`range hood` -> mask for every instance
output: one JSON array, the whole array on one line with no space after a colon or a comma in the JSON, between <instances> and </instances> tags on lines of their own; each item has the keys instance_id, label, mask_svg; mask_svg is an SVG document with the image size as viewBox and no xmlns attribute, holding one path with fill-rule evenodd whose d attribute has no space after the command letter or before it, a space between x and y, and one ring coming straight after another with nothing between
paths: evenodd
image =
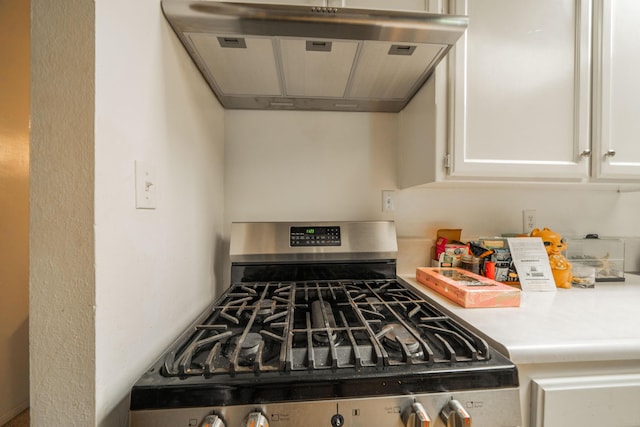
<instances>
[{"instance_id":1,"label":"range hood","mask_svg":"<svg viewBox=\"0 0 640 427\"><path fill-rule=\"evenodd\" d=\"M464 32L468 21L466 17L425 13L316 6L304 6L183 0L161 0L165 16L223 106L230 109L264 109L398 112L403 108L430 76L439 62Z\"/></svg>"}]
</instances>

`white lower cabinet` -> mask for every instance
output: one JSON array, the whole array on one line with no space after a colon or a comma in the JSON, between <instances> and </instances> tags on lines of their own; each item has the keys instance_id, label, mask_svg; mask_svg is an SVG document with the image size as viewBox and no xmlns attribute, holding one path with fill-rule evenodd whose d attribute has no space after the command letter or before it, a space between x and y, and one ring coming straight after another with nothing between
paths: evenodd
<instances>
[{"instance_id":1,"label":"white lower cabinet","mask_svg":"<svg viewBox=\"0 0 640 427\"><path fill-rule=\"evenodd\" d=\"M609 375L562 377L531 380L531 427L566 427L570 426L591 427L631 427L640 425L640 375L627 374L623 375Z\"/></svg>"}]
</instances>

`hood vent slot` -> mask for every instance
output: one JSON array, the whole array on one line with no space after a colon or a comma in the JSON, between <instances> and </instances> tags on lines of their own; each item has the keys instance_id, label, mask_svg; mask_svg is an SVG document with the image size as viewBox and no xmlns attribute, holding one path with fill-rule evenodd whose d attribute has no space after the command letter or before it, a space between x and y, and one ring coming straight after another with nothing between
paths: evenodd
<instances>
[{"instance_id":1,"label":"hood vent slot","mask_svg":"<svg viewBox=\"0 0 640 427\"><path fill-rule=\"evenodd\" d=\"M326 52L330 52L331 50L332 42L322 41L306 41L306 50L309 51Z\"/></svg>"},{"instance_id":2,"label":"hood vent slot","mask_svg":"<svg viewBox=\"0 0 640 427\"><path fill-rule=\"evenodd\" d=\"M244 38L221 37L217 37L218 41L221 47L226 48L246 48L246 43Z\"/></svg>"},{"instance_id":3,"label":"hood vent slot","mask_svg":"<svg viewBox=\"0 0 640 427\"><path fill-rule=\"evenodd\" d=\"M436 66L466 29L467 17L409 12L225 2L209 0L161 0L165 16L220 101L225 108L257 109L283 109L396 112L401 110L430 76Z\"/></svg>"},{"instance_id":4,"label":"hood vent slot","mask_svg":"<svg viewBox=\"0 0 640 427\"><path fill-rule=\"evenodd\" d=\"M391 55L412 55L415 50L416 46L414 44L413 46L407 45L392 45L389 50L388 54Z\"/></svg>"}]
</instances>

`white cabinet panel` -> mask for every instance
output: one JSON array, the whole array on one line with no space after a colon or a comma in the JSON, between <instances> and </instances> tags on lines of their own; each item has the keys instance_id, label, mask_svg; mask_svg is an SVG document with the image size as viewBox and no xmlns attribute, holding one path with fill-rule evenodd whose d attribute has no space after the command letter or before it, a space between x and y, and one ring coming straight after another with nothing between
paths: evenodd
<instances>
[{"instance_id":1,"label":"white cabinet panel","mask_svg":"<svg viewBox=\"0 0 640 427\"><path fill-rule=\"evenodd\" d=\"M569 426L592 427L625 427L638 426L640 418L640 375L629 374L540 379L532 380L532 389L531 427L548 427Z\"/></svg>"},{"instance_id":2,"label":"white cabinet panel","mask_svg":"<svg viewBox=\"0 0 640 427\"><path fill-rule=\"evenodd\" d=\"M589 175L589 161L580 155L589 148L589 60L591 12L589 2L576 0L484 0L480 2L457 0L455 13L468 14L470 22L466 35L456 46L453 81L454 105L454 122L450 152L453 160L449 174L454 178L512 178L582 180Z\"/></svg>"},{"instance_id":3,"label":"white cabinet panel","mask_svg":"<svg viewBox=\"0 0 640 427\"><path fill-rule=\"evenodd\" d=\"M594 149L593 166L596 178L640 179L640 78L640 56L638 52L638 40L640 40L640 27L638 23L640 16L640 3L636 0L597 0L595 5L599 22L598 27L600 44L596 46L597 67L594 73L595 86L594 97Z\"/></svg>"}]
</instances>

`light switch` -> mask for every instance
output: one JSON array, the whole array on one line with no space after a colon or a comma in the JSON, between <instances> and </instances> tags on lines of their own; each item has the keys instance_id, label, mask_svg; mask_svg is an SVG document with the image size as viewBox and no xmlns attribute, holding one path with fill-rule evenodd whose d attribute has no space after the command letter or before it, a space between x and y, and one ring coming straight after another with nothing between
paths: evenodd
<instances>
[{"instance_id":1,"label":"light switch","mask_svg":"<svg viewBox=\"0 0 640 427\"><path fill-rule=\"evenodd\" d=\"M385 212L391 211L395 211L395 191L393 190L383 190L382 193L382 211Z\"/></svg>"},{"instance_id":2,"label":"light switch","mask_svg":"<svg viewBox=\"0 0 640 427\"><path fill-rule=\"evenodd\" d=\"M157 190L155 168L150 163L141 161L135 161L135 181L136 203L136 209L156 209L156 198Z\"/></svg>"}]
</instances>

